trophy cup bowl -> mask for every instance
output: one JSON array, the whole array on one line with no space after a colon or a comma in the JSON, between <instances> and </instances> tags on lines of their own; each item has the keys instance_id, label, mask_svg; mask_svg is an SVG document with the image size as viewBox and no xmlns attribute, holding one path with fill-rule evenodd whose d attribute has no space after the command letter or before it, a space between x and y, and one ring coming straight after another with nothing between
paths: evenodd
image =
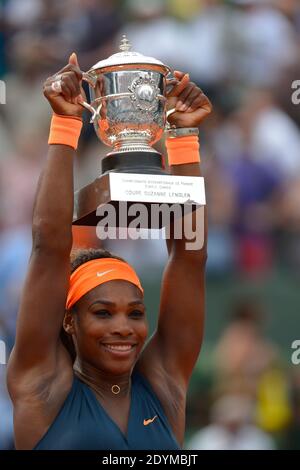
<instances>
[{"instance_id":1,"label":"trophy cup bowl","mask_svg":"<svg viewBox=\"0 0 300 470\"><path fill-rule=\"evenodd\" d=\"M93 122L97 136L103 143L113 148L109 155L121 152L132 152L137 151L156 152L151 146L161 138L166 121L165 116L166 99L165 95L165 78L162 72L154 70L144 70L140 69L130 70L125 69L114 71L106 71L98 78L97 83L101 80L102 84L101 91L98 86L94 88L90 86L91 106L96 109L97 115Z\"/></svg>"},{"instance_id":2,"label":"trophy cup bowl","mask_svg":"<svg viewBox=\"0 0 300 470\"><path fill-rule=\"evenodd\" d=\"M97 225L98 221L97 208L109 204L114 206L117 212L121 201L131 204L141 202L151 209L151 204L163 202L170 203L184 203L189 195L175 198L167 195L167 188L171 188L177 178L165 172L162 155L152 147L162 136L166 123L166 100L167 77L170 73L170 68L157 59L132 51L126 36L123 36L120 47L121 51L97 63L87 72L83 73L83 79L89 83L90 104L83 101L82 105L91 112L91 122L100 141L112 149L101 161L101 175L90 184L75 193L75 202L73 223L79 225ZM120 222L119 216L117 226L125 226L128 222ZM144 228L153 228L150 219ZM121 177L130 172L130 177ZM157 194L166 195L157 199ZM159 180L159 174L165 180ZM152 191L154 198L149 196ZM177 191L180 184L178 180Z\"/></svg>"},{"instance_id":3,"label":"trophy cup bowl","mask_svg":"<svg viewBox=\"0 0 300 470\"><path fill-rule=\"evenodd\" d=\"M102 161L102 172L117 170L126 172L126 168L140 172L147 171L149 163L153 164L152 168L160 172L162 167L158 152L152 147L162 136L166 122L166 77L170 72L170 68L156 59L131 51L131 46L126 37L123 36L120 47L122 52L117 53L105 60L99 62L83 75L83 79L89 82L90 103L82 103L92 114L91 120L99 140L112 149ZM152 157L152 161L148 159Z\"/></svg>"}]
</instances>

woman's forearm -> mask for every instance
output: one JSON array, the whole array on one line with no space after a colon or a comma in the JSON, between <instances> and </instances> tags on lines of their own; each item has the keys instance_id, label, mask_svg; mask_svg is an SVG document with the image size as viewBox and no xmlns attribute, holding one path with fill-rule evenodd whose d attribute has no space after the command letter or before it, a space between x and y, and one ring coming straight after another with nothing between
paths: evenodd
<instances>
[{"instance_id":1,"label":"woman's forearm","mask_svg":"<svg viewBox=\"0 0 300 470\"><path fill-rule=\"evenodd\" d=\"M193 211L191 215L184 216L180 219L175 219L170 228L170 238L167 242L169 255L177 255L189 257L194 257L198 256L199 258L204 260L206 259L207 239L207 212L206 207L200 207ZM189 163L191 164L175 165L170 165L170 174L177 176L201 176L201 172L200 163ZM193 242L190 238L191 234L194 234L200 240L204 240L200 248L195 242L193 246L196 249L188 250L187 248L187 244ZM175 224L181 224L181 230L182 236L179 240L174 236L175 232Z\"/></svg>"},{"instance_id":2,"label":"woman's forearm","mask_svg":"<svg viewBox=\"0 0 300 470\"><path fill-rule=\"evenodd\" d=\"M74 200L73 191L73 165L74 155L77 148L82 126L82 115L83 109L78 99L85 100L85 94L81 87L82 73L79 67L76 54L72 53L67 65L57 73L45 81L43 88L44 95L49 102L53 111L48 142L50 144L45 168L40 178L37 191L33 214L33 249L37 249L52 253L57 251L60 256L68 256L72 246L72 224Z\"/></svg>"},{"instance_id":3,"label":"woman's forearm","mask_svg":"<svg viewBox=\"0 0 300 470\"><path fill-rule=\"evenodd\" d=\"M44 249L66 251L70 251L72 243L72 236L73 198L73 163L75 151L72 147L65 145L50 145L45 168L40 176L33 213L33 247L37 249Z\"/></svg>"},{"instance_id":4,"label":"woman's forearm","mask_svg":"<svg viewBox=\"0 0 300 470\"><path fill-rule=\"evenodd\" d=\"M196 138L198 131L196 130L212 111L212 106L209 99L197 85L189 80L189 75L180 71L174 71L174 76L177 81L167 95L168 122L171 127L168 131L168 137L166 141L170 171L171 175L184 176L201 176L198 139ZM206 261L207 219L206 207L200 207L193 211L192 216L187 215L180 219L175 220L170 228L173 229L170 239L167 243L170 257L179 255L182 258L191 260L193 264L197 256L202 266ZM182 225L182 236L178 239L174 234L174 230L180 222ZM191 243L190 236L195 235L195 243Z\"/></svg>"}]
</instances>

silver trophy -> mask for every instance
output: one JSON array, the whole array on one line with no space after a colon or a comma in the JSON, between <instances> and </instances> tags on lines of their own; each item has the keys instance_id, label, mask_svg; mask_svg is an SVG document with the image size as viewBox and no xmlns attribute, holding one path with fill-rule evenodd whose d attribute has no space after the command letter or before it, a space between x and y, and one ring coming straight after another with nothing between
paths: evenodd
<instances>
[{"instance_id":1,"label":"silver trophy","mask_svg":"<svg viewBox=\"0 0 300 470\"><path fill-rule=\"evenodd\" d=\"M129 41L123 36L119 52L97 63L87 72L83 73L83 79L89 83L90 103L85 102L81 104L91 112L91 122L99 139L112 149L101 161L101 175L90 184L75 193L74 225L97 225L101 216L99 209L108 204L112 204L118 212L120 203L144 203L151 211L151 205L160 203L199 204L204 203L202 178L178 177L169 175L164 168L162 155L152 147L162 136L167 122L166 95L167 82L166 78L170 73L170 68L157 59L132 51ZM129 221L125 222L118 220L116 226L128 225ZM147 227L154 227L149 216ZM185 180L181 185L177 178ZM186 191L189 182L190 191Z\"/></svg>"},{"instance_id":2,"label":"silver trophy","mask_svg":"<svg viewBox=\"0 0 300 470\"><path fill-rule=\"evenodd\" d=\"M152 57L146 57L136 52L131 51L131 45L124 35L120 46L121 51L104 60L97 63L83 77L89 82L91 104L84 103L85 107L91 111L92 115L91 121L94 125L97 136L105 144L113 148L109 155L130 152L156 152L151 146L161 138L166 122L166 77L170 72L170 68Z\"/></svg>"}]
</instances>

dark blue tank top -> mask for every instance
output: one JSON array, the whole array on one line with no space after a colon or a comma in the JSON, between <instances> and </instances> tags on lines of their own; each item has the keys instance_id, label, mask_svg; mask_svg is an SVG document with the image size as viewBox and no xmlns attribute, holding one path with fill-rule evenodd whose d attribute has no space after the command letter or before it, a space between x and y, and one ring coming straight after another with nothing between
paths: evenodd
<instances>
[{"instance_id":1,"label":"dark blue tank top","mask_svg":"<svg viewBox=\"0 0 300 470\"><path fill-rule=\"evenodd\" d=\"M171 429L161 405L150 385L142 375L135 371L132 376L131 401L127 435L123 434L117 425L109 416L99 402L89 386L74 376L72 387L59 413L46 433L33 450L147 450L179 450L180 448Z\"/></svg>"}]
</instances>

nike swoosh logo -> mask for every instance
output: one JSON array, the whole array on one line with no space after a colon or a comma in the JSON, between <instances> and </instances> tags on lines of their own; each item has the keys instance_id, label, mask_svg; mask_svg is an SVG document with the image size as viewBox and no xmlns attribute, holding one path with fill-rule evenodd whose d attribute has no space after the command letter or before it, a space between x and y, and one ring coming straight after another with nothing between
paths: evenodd
<instances>
[{"instance_id":1,"label":"nike swoosh logo","mask_svg":"<svg viewBox=\"0 0 300 470\"><path fill-rule=\"evenodd\" d=\"M97 272L97 277L101 277L106 274L114 270L112 269L110 270L109 270L102 272Z\"/></svg>"},{"instance_id":2,"label":"nike swoosh logo","mask_svg":"<svg viewBox=\"0 0 300 470\"><path fill-rule=\"evenodd\" d=\"M148 419L146 420L145 418L143 422L144 426L146 426L152 423L157 417L157 415L153 417L154 418Z\"/></svg>"}]
</instances>

